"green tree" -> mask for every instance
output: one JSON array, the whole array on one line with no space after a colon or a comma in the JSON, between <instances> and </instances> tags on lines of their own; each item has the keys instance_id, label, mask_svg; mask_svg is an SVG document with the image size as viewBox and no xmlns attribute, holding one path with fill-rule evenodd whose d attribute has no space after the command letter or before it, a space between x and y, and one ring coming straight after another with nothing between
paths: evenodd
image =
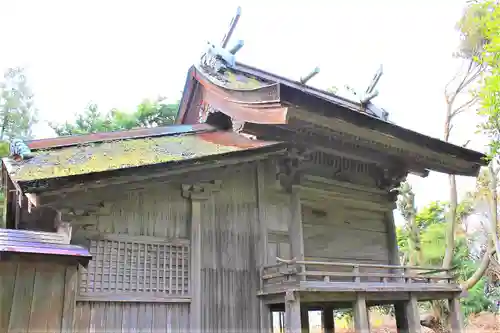
<instances>
[{"instance_id":1,"label":"green tree","mask_svg":"<svg viewBox=\"0 0 500 333\"><path fill-rule=\"evenodd\" d=\"M490 137L490 153L491 157L495 157L499 155L500 149L500 5L498 1L485 1L473 4L473 8L477 11L485 14L474 18L473 23L483 36L484 44L481 54L478 58L487 69L478 93L480 98L481 108L479 113L485 119L481 126L482 131Z\"/></svg>"},{"instance_id":2,"label":"green tree","mask_svg":"<svg viewBox=\"0 0 500 333\"><path fill-rule=\"evenodd\" d=\"M100 112L96 104L90 103L83 113L77 115L75 122L67 122L62 124L50 123L50 125L59 136L102 132L106 132L120 130L126 130L139 127L152 127L169 125L174 123L176 114L178 109L178 103L174 104L164 103L160 97L156 100L145 99L133 112L127 112L114 109L105 113Z\"/></svg>"},{"instance_id":3,"label":"green tree","mask_svg":"<svg viewBox=\"0 0 500 333\"><path fill-rule=\"evenodd\" d=\"M5 71L3 79L0 83L0 139L1 141L15 137L28 138L32 138L32 127L37 121L37 111L34 105L34 96L28 84L24 69L19 67L14 68L10 68Z\"/></svg>"},{"instance_id":4,"label":"green tree","mask_svg":"<svg viewBox=\"0 0 500 333\"><path fill-rule=\"evenodd\" d=\"M482 261L478 259L483 255L473 254L470 248L468 237L464 232L457 232L453 254L452 262L455 278L463 284L471 285L468 289L468 296L461 300L464 311L466 315L483 311L488 310L491 305L491 300L486 297L484 293L485 278L483 276L484 270L481 269ZM421 248L420 265L440 266L445 256L447 225L446 215L444 213L447 209L448 204L440 202L433 202L418 211L415 216L416 225L418 226ZM397 228L397 238L402 257L410 257L410 253L413 249L411 245L412 239L410 235L413 232L407 226ZM466 211L470 205L468 201L458 203L460 211ZM435 302L432 308L438 308L442 306L441 302Z\"/></svg>"},{"instance_id":5,"label":"green tree","mask_svg":"<svg viewBox=\"0 0 500 333\"><path fill-rule=\"evenodd\" d=\"M28 139L32 137L32 127L37 121L37 111L34 105L34 96L28 84L24 69L19 67L9 68L4 72L3 80L0 81L0 158L9 155L9 144L8 140L16 137ZM4 207L4 192L0 187L0 204ZM3 209L0 213L3 221Z\"/></svg>"}]
</instances>

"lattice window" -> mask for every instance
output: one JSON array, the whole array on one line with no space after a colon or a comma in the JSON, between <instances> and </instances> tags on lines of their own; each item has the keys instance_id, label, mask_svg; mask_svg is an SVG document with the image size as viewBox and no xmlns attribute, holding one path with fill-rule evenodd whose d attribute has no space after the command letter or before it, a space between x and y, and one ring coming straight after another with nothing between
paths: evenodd
<instances>
[{"instance_id":1,"label":"lattice window","mask_svg":"<svg viewBox=\"0 0 500 333\"><path fill-rule=\"evenodd\" d=\"M116 294L134 295L146 300L148 295L154 297L176 297L189 295L189 242L184 240L175 243L162 241L130 241L110 236L103 240L91 240L90 253L94 256L87 269L82 269L79 287L79 296L90 296Z\"/></svg>"}]
</instances>

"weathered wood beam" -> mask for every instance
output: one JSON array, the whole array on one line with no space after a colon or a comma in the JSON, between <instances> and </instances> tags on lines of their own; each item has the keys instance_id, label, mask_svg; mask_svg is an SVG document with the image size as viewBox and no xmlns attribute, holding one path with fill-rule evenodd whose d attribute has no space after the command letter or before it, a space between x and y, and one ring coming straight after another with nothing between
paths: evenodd
<instances>
[{"instance_id":1,"label":"weathered wood beam","mask_svg":"<svg viewBox=\"0 0 500 333\"><path fill-rule=\"evenodd\" d=\"M397 330L398 333L409 333L409 325L406 313L405 302L404 300L400 300L402 301L397 301L393 303L395 313L395 317Z\"/></svg>"},{"instance_id":2,"label":"weathered wood beam","mask_svg":"<svg viewBox=\"0 0 500 333\"><path fill-rule=\"evenodd\" d=\"M191 296L190 313L190 331L194 332L203 330L203 324L202 320L203 316L202 297L202 280L201 276L202 262L202 202L208 200L214 192L220 190L221 186L221 181L214 181L205 183L193 184L188 184L182 185L182 195L191 202L191 229L190 274L190 292Z\"/></svg>"},{"instance_id":3,"label":"weathered wood beam","mask_svg":"<svg viewBox=\"0 0 500 333\"><path fill-rule=\"evenodd\" d=\"M303 303L302 302L300 306L301 318L301 332L304 333L309 333L310 329L309 330L310 325L309 320L309 308Z\"/></svg>"},{"instance_id":4,"label":"weathered wood beam","mask_svg":"<svg viewBox=\"0 0 500 333\"><path fill-rule=\"evenodd\" d=\"M327 305L323 307L322 312L322 324L324 331L324 333L333 333L335 332L334 313L334 309L331 305Z\"/></svg>"},{"instance_id":5,"label":"weathered wood beam","mask_svg":"<svg viewBox=\"0 0 500 333\"><path fill-rule=\"evenodd\" d=\"M356 300L354 303L354 315L355 333L369 333L370 331L366 300L366 295L363 293L356 293Z\"/></svg>"},{"instance_id":6,"label":"weathered wood beam","mask_svg":"<svg viewBox=\"0 0 500 333\"><path fill-rule=\"evenodd\" d=\"M115 170L93 174L88 174L51 180L35 181L28 181L19 183L24 192L31 193L50 192L63 192L67 193L93 189L111 185L116 185L149 180L154 180L160 177L169 177L177 175L185 174L189 172L197 172L221 167L250 162L268 158L270 156L279 155L284 152L284 148L279 144L275 146L271 146L259 149L247 150L240 153L235 153L217 158L215 156L197 161L193 161L189 160L176 163L168 166L162 165L153 165L131 168ZM39 183L42 183L44 189L40 189Z\"/></svg>"},{"instance_id":7,"label":"weathered wood beam","mask_svg":"<svg viewBox=\"0 0 500 333\"><path fill-rule=\"evenodd\" d=\"M454 333L460 333L464 332L463 322L463 318L461 310L460 302L458 297L454 297L454 298L448 300L449 307L450 311L450 318L451 332Z\"/></svg>"},{"instance_id":8,"label":"weathered wood beam","mask_svg":"<svg viewBox=\"0 0 500 333\"><path fill-rule=\"evenodd\" d=\"M285 296L285 333L300 333L302 328L301 319L300 299L300 295L296 292L288 291Z\"/></svg>"},{"instance_id":9,"label":"weathered wood beam","mask_svg":"<svg viewBox=\"0 0 500 333\"><path fill-rule=\"evenodd\" d=\"M298 188L292 187L290 195L290 218L288 227L289 231L289 235L291 248L291 254L292 258L300 261L304 260L304 239L303 234L302 215L300 195ZM300 271L305 271L305 266L300 264ZM299 276L300 281L306 278L303 276Z\"/></svg>"},{"instance_id":10,"label":"weathered wood beam","mask_svg":"<svg viewBox=\"0 0 500 333\"><path fill-rule=\"evenodd\" d=\"M344 142L356 143L360 146L371 147L381 152L386 151L390 157L398 155L418 168L424 170L431 167L440 172L449 173L453 169L461 172L465 175L475 176L476 172L480 166L474 165L466 161L460 160L451 155L441 154L430 149L424 146L420 146L414 143L405 142L399 138L384 134L377 131L359 127L336 118L314 115L306 110L298 109L293 109L295 112L289 112L290 117L289 124L296 127L304 124L311 124L324 130L341 136Z\"/></svg>"},{"instance_id":11,"label":"weathered wood beam","mask_svg":"<svg viewBox=\"0 0 500 333\"><path fill-rule=\"evenodd\" d=\"M405 311L406 319L408 323L408 333L420 333L421 331L420 317L419 315L418 300L416 295L410 292L410 297L408 301L405 301Z\"/></svg>"},{"instance_id":12,"label":"weathered wood beam","mask_svg":"<svg viewBox=\"0 0 500 333\"><path fill-rule=\"evenodd\" d=\"M389 154L386 150L378 151L367 146L363 146L360 142L355 140L349 141L338 139L327 133L322 134L314 129L308 129L307 124L293 127L291 125L273 126L258 124L248 123L244 125L246 132L264 140L275 140L287 142L297 146L312 146L317 150L363 162L376 164L382 167L391 168L397 167L405 169L409 172L425 176L428 174L427 168L416 161L407 159L396 154Z\"/></svg>"},{"instance_id":13,"label":"weathered wood beam","mask_svg":"<svg viewBox=\"0 0 500 333\"><path fill-rule=\"evenodd\" d=\"M188 179L190 184L194 184L222 178L240 172L244 172L251 169L252 163L245 163L239 165L225 166L197 171L192 171L186 170L186 173L180 173L173 175L164 175L145 180L133 180L123 183L101 182L102 187L87 187L83 186L80 191L67 191L63 190L49 191L37 194L40 205L53 207L57 209L72 209L85 210L100 207L103 203L105 207L108 201L112 198L116 200L120 198L125 198L128 192L164 190L166 186L172 186L185 183ZM102 211L102 207L98 211Z\"/></svg>"},{"instance_id":14,"label":"weathered wood beam","mask_svg":"<svg viewBox=\"0 0 500 333\"><path fill-rule=\"evenodd\" d=\"M255 251L258 255L258 267L261 268L268 264L268 222L265 215L266 208L265 187L266 189L265 178L265 161L256 161L255 174L256 181L255 183L257 207L257 218L258 220L256 233L258 234L258 241L255 245ZM260 331L264 333L270 333L272 325L271 312L269 306L266 304L264 299L259 298L259 305ZM259 268L259 278L260 284L259 289L263 291L263 281L261 278L261 271Z\"/></svg>"}]
</instances>

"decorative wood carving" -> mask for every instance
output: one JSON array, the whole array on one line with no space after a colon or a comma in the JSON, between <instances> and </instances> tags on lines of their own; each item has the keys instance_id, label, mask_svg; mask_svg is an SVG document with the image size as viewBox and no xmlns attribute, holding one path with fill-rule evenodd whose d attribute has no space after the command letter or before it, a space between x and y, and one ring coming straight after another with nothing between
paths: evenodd
<instances>
[{"instance_id":1,"label":"decorative wood carving","mask_svg":"<svg viewBox=\"0 0 500 333\"><path fill-rule=\"evenodd\" d=\"M429 155L424 155L398 147L365 138L360 137L350 133L343 132L308 122L298 118L292 117L289 121L289 126L293 127L295 131L311 137L317 137L322 140L324 140L327 146L329 142L335 146L342 146L342 150L355 152L361 149L366 153L374 156L378 155L382 158L380 152L387 152L387 154L404 159L411 159L414 163L418 164L419 162L428 161L444 167L449 164L444 161Z\"/></svg>"},{"instance_id":2,"label":"decorative wood carving","mask_svg":"<svg viewBox=\"0 0 500 333\"><path fill-rule=\"evenodd\" d=\"M379 171L380 172L377 178L377 187L384 190L389 191L395 196L397 196L398 192L393 190L399 186L401 182L405 181L407 176L407 172L402 169L396 170L384 169Z\"/></svg>"},{"instance_id":3,"label":"decorative wood carving","mask_svg":"<svg viewBox=\"0 0 500 333\"><path fill-rule=\"evenodd\" d=\"M363 185L371 187L377 185L375 180L381 169L376 165L372 163L367 163L342 156L339 156L318 151L311 154L311 158L307 161L304 162L304 166L308 171L308 173L315 174L319 176L344 182Z\"/></svg>"},{"instance_id":4,"label":"decorative wood carving","mask_svg":"<svg viewBox=\"0 0 500 333\"><path fill-rule=\"evenodd\" d=\"M205 123L207 120L209 114L217 112L218 110L204 100L201 100L199 105L198 108L198 123Z\"/></svg>"},{"instance_id":5,"label":"decorative wood carving","mask_svg":"<svg viewBox=\"0 0 500 333\"><path fill-rule=\"evenodd\" d=\"M182 196L186 198L194 199L199 200L205 200L209 198L213 193L221 190L222 184L221 180L213 180L211 181L201 182L193 184L183 184L181 188L182 190Z\"/></svg>"},{"instance_id":6,"label":"decorative wood carving","mask_svg":"<svg viewBox=\"0 0 500 333\"><path fill-rule=\"evenodd\" d=\"M311 160L311 151L302 149L294 148L289 148L287 153L284 157L278 160L276 178L280 186L287 191L290 191L292 186L295 184L299 184L302 173L304 169L305 162Z\"/></svg>"}]
</instances>

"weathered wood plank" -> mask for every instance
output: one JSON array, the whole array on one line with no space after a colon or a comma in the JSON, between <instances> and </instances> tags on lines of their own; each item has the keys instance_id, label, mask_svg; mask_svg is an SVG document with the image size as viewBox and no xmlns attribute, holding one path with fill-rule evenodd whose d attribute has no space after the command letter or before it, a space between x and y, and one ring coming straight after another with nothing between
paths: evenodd
<instances>
[{"instance_id":1,"label":"weathered wood plank","mask_svg":"<svg viewBox=\"0 0 500 333\"><path fill-rule=\"evenodd\" d=\"M64 286L65 284L64 295L64 300L62 314L62 321L61 325L62 329L62 332L72 332L74 326L75 318L76 299L78 284L78 270L77 266L71 266L66 268Z\"/></svg>"},{"instance_id":2,"label":"weathered wood plank","mask_svg":"<svg viewBox=\"0 0 500 333\"><path fill-rule=\"evenodd\" d=\"M61 330L63 307L64 300L65 282L65 273L67 266L63 265L58 265L52 268L52 273L54 274L49 284L52 290L49 298L47 299L50 305L50 315L47 321L47 332L58 332Z\"/></svg>"},{"instance_id":3,"label":"weathered wood plank","mask_svg":"<svg viewBox=\"0 0 500 333\"><path fill-rule=\"evenodd\" d=\"M369 333L370 331L368 314L366 302L366 296L359 292L356 296L356 300L353 307L354 313L354 324L356 333Z\"/></svg>"},{"instance_id":4,"label":"weathered wood plank","mask_svg":"<svg viewBox=\"0 0 500 333\"><path fill-rule=\"evenodd\" d=\"M460 333L464 332L463 321L463 320L460 303L458 296L448 300L450 312L450 320L451 332L454 333Z\"/></svg>"},{"instance_id":5,"label":"weathered wood plank","mask_svg":"<svg viewBox=\"0 0 500 333\"><path fill-rule=\"evenodd\" d=\"M52 265L44 263L38 263L35 269L35 273L33 295L31 302L31 310L29 318L28 316L29 324L29 332L45 332L48 325L49 317L52 315L50 310L51 306L49 302L51 297L52 288L51 278L52 280L54 274L52 272L53 268ZM63 286L59 286L59 288L63 288Z\"/></svg>"},{"instance_id":6,"label":"weathered wood plank","mask_svg":"<svg viewBox=\"0 0 500 333\"><path fill-rule=\"evenodd\" d=\"M406 319L408 322L407 327L408 325L408 333L421 333L421 328L419 312L418 301L416 295L410 293L410 297L408 301L405 302L405 307Z\"/></svg>"},{"instance_id":7,"label":"weathered wood plank","mask_svg":"<svg viewBox=\"0 0 500 333\"><path fill-rule=\"evenodd\" d=\"M292 292L287 292L287 294L285 297L285 333L300 333L302 329L301 319L300 298L300 294Z\"/></svg>"},{"instance_id":8,"label":"weathered wood plank","mask_svg":"<svg viewBox=\"0 0 500 333\"><path fill-rule=\"evenodd\" d=\"M18 262L9 261L0 262L0 279L1 283L0 294L0 304L1 308L0 315L0 332L7 332L9 326L9 322L12 309L14 292L18 266Z\"/></svg>"},{"instance_id":9,"label":"weathered wood plank","mask_svg":"<svg viewBox=\"0 0 500 333\"><path fill-rule=\"evenodd\" d=\"M35 276L35 267L29 263L20 262L17 269L14 292L8 329L7 333L16 333L29 332L29 320L25 320L31 311L31 304L33 295Z\"/></svg>"}]
</instances>

